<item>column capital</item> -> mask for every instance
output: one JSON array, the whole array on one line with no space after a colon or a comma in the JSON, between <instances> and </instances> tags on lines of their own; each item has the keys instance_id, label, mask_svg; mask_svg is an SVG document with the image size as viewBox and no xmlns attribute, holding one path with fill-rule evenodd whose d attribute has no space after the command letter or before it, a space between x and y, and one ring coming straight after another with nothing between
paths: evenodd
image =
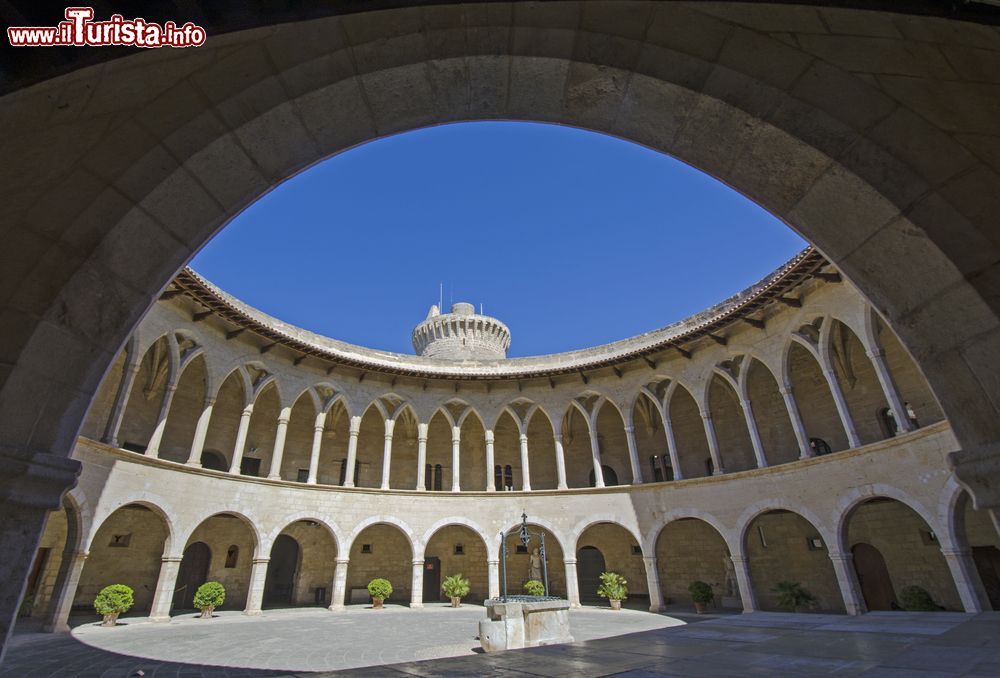
<instances>
[{"instance_id":1,"label":"column capital","mask_svg":"<svg viewBox=\"0 0 1000 678\"><path fill-rule=\"evenodd\" d=\"M182 561L184 555L171 555L167 556L161 556L161 563L177 562L178 563Z\"/></svg>"},{"instance_id":2,"label":"column capital","mask_svg":"<svg viewBox=\"0 0 1000 678\"><path fill-rule=\"evenodd\" d=\"M394 429L395 419L387 418L384 423L386 435L391 436Z\"/></svg>"},{"instance_id":3,"label":"column capital","mask_svg":"<svg viewBox=\"0 0 1000 678\"><path fill-rule=\"evenodd\" d=\"M708 422L712 421L712 416L710 411L704 410L700 410L700 415L703 420Z\"/></svg>"},{"instance_id":4,"label":"column capital","mask_svg":"<svg viewBox=\"0 0 1000 678\"><path fill-rule=\"evenodd\" d=\"M500 559L488 559L487 562L490 565L498 565L500 561L498 560Z\"/></svg>"},{"instance_id":5,"label":"column capital","mask_svg":"<svg viewBox=\"0 0 1000 678\"><path fill-rule=\"evenodd\" d=\"M314 426L314 433L318 434L322 434L323 430L324 432L325 426L321 424L319 425Z\"/></svg>"},{"instance_id":6,"label":"column capital","mask_svg":"<svg viewBox=\"0 0 1000 678\"><path fill-rule=\"evenodd\" d=\"M277 421L279 425L285 425L287 426L290 420L290 416L288 415L279 415Z\"/></svg>"},{"instance_id":7,"label":"column capital","mask_svg":"<svg viewBox=\"0 0 1000 678\"><path fill-rule=\"evenodd\" d=\"M209 396L204 399L204 408L213 407L217 400L216 396Z\"/></svg>"},{"instance_id":8,"label":"column capital","mask_svg":"<svg viewBox=\"0 0 1000 678\"><path fill-rule=\"evenodd\" d=\"M651 556L643 555L643 560L647 563L656 564L657 560L657 556Z\"/></svg>"},{"instance_id":9,"label":"column capital","mask_svg":"<svg viewBox=\"0 0 1000 678\"><path fill-rule=\"evenodd\" d=\"M456 442L460 440L461 432L461 427L457 426L452 426L452 442Z\"/></svg>"},{"instance_id":10,"label":"column capital","mask_svg":"<svg viewBox=\"0 0 1000 678\"><path fill-rule=\"evenodd\" d=\"M349 429L351 435L356 435L359 433L362 419L360 416L353 416L350 418Z\"/></svg>"},{"instance_id":11,"label":"column capital","mask_svg":"<svg viewBox=\"0 0 1000 678\"><path fill-rule=\"evenodd\" d=\"M489 443L493 443L495 440L495 435L493 429L485 429L485 440Z\"/></svg>"},{"instance_id":12,"label":"column capital","mask_svg":"<svg viewBox=\"0 0 1000 678\"><path fill-rule=\"evenodd\" d=\"M79 461L59 455L47 453L36 453L29 457L0 455L0 465L4 470L3 477L0 481L0 500L6 505L11 504L36 509L58 509L62 507L62 499L66 492L76 485L82 466Z\"/></svg>"},{"instance_id":13,"label":"column capital","mask_svg":"<svg viewBox=\"0 0 1000 678\"><path fill-rule=\"evenodd\" d=\"M779 386L779 392L781 395L786 397L794 394L794 387L790 384L786 384Z\"/></svg>"},{"instance_id":14,"label":"column capital","mask_svg":"<svg viewBox=\"0 0 1000 678\"><path fill-rule=\"evenodd\" d=\"M870 360L874 360L885 357L885 352L881 347L877 347L865 352L867 356Z\"/></svg>"},{"instance_id":15,"label":"column capital","mask_svg":"<svg viewBox=\"0 0 1000 678\"><path fill-rule=\"evenodd\" d=\"M629 434L633 434L634 432L634 425L628 424L624 425L624 430Z\"/></svg>"},{"instance_id":16,"label":"column capital","mask_svg":"<svg viewBox=\"0 0 1000 678\"><path fill-rule=\"evenodd\" d=\"M833 561L848 563L853 561L853 554L849 552L830 551L827 556Z\"/></svg>"},{"instance_id":17,"label":"column capital","mask_svg":"<svg viewBox=\"0 0 1000 678\"><path fill-rule=\"evenodd\" d=\"M556 444L563 444L563 435L560 431L560 433L554 433L553 437Z\"/></svg>"},{"instance_id":18,"label":"column capital","mask_svg":"<svg viewBox=\"0 0 1000 678\"><path fill-rule=\"evenodd\" d=\"M415 559L413 560L412 561L412 565L415 566L422 566L426 563L423 559Z\"/></svg>"},{"instance_id":19,"label":"column capital","mask_svg":"<svg viewBox=\"0 0 1000 678\"><path fill-rule=\"evenodd\" d=\"M349 562L349 557L338 557L336 558L335 559L335 564L338 565L347 565Z\"/></svg>"},{"instance_id":20,"label":"column capital","mask_svg":"<svg viewBox=\"0 0 1000 678\"><path fill-rule=\"evenodd\" d=\"M519 441L523 443L525 443L529 440L527 434L522 433L519 437Z\"/></svg>"}]
</instances>

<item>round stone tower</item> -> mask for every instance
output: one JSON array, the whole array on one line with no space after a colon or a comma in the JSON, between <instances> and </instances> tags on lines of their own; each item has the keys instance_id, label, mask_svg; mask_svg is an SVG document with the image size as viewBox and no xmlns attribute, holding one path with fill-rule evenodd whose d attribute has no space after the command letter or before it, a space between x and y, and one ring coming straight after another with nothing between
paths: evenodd
<instances>
[{"instance_id":1,"label":"round stone tower","mask_svg":"<svg viewBox=\"0 0 1000 678\"><path fill-rule=\"evenodd\" d=\"M448 360L488 360L505 359L510 343L510 332L505 324L493 317L476 314L473 304L460 302L453 305L450 313L441 314L437 305L432 305L426 319L413 329L412 342L417 355Z\"/></svg>"}]
</instances>

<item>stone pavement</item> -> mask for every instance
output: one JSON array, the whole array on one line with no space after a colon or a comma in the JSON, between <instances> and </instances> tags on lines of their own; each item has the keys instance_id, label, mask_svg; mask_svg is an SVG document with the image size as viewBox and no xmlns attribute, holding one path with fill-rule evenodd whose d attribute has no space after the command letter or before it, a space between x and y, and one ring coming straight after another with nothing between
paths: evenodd
<instances>
[{"instance_id":1,"label":"stone pavement","mask_svg":"<svg viewBox=\"0 0 1000 678\"><path fill-rule=\"evenodd\" d=\"M275 611L260 619L233 616L200 623L188 618L166 624L136 623L125 629L77 628L73 635L18 634L12 643L0 677L98 676L105 678L133 676L139 668L148 676L230 676L249 677L306 675L308 671L285 668L292 659L333 667L357 667L313 676L369 676L404 677L489 676L500 678L618 676L622 678L668 678L672 676L864 676L868 678L968 678L1000 675L1000 613L874 613L859 617L828 615L765 613L722 616L674 615L697 624L677 625L673 617L630 611L620 615L596 608L573 612L572 623L577 643L486 655L473 652L477 644L468 627L483 614L481 608L471 606L460 610L391 608L383 614L357 608L335 616L320 610ZM595 634L619 633L643 624L662 627L598 639ZM426 646L435 658L412 662L417 647ZM160 656L158 660L137 658L138 653ZM409 653L411 660L384 666Z\"/></svg>"}]
</instances>

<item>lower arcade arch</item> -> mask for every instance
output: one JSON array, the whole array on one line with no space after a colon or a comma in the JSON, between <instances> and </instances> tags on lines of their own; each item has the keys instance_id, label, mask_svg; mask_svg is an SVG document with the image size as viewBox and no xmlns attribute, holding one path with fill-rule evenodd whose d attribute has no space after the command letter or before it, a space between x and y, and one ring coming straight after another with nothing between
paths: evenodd
<instances>
[{"instance_id":1,"label":"lower arcade arch","mask_svg":"<svg viewBox=\"0 0 1000 678\"><path fill-rule=\"evenodd\" d=\"M716 597L714 602L715 606L741 608L739 589L729 548L724 538L717 529L703 519L686 517L668 522L661 530L657 538L655 548L657 571L664 602L668 604L676 603L691 604L692 600L688 587L695 581L702 581L711 585Z\"/></svg>"},{"instance_id":2,"label":"lower arcade arch","mask_svg":"<svg viewBox=\"0 0 1000 678\"><path fill-rule=\"evenodd\" d=\"M948 610L961 611L963 607L936 533L916 511L899 500L885 497L875 497L856 505L845 517L842 528L844 542L853 554L853 568L866 608L871 611L900 609L905 605L902 594L905 588L916 586L927 591L936 605Z\"/></svg>"},{"instance_id":3,"label":"lower arcade arch","mask_svg":"<svg viewBox=\"0 0 1000 678\"><path fill-rule=\"evenodd\" d=\"M370 604L370 597L367 592L367 586L372 579L379 578L387 579L391 583L393 591L386 602L393 604L407 604L411 601L414 553L409 537L397 526L387 523L376 523L366 527L357 534L351 545L346 585L346 604Z\"/></svg>"},{"instance_id":4,"label":"lower arcade arch","mask_svg":"<svg viewBox=\"0 0 1000 678\"><path fill-rule=\"evenodd\" d=\"M270 552L263 596L263 607L280 607L318 605L330 605L333 593L334 571L338 554L336 542L330 530L317 520L303 519L287 525L275 539Z\"/></svg>"},{"instance_id":5,"label":"lower arcade arch","mask_svg":"<svg viewBox=\"0 0 1000 678\"><path fill-rule=\"evenodd\" d=\"M480 535L466 525L449 524L437 529L428 541L424 550L423 581L423 603L449 600L442 589L442 584L447 577L459 574L469 580L470 592L463 600L473 602L480 602L489 598L489 570L487 546Z\"/></svg>"},{"instance_id":6,"label":"lower arcade arch","mask_svg":"<svg viewBox=\"0 0 1000 678\"><path fill-rule=\"evenodd\" d=\"M606 600L597 594L597 590L600 585L600 574L605 571L618 573L626 579L629 599L649 597L641 548L638 542L629 530L619 524L610 522L601 522L589 526L582 532L576 543L577 575L581 604L606 604Z\"/></svg>"},{"instance_id":7,"label":"lower arcade arch","mask_svg":"<svg viewBox=\"0 0 1000 678\"><path fill-rule=\"evenodd\" d=\"M82 570L73 601L74 610L93 612L93 600L102 588L112 584L125 584L134 590L134 604L128 614L138 615L148 613L152 607L165 546L169 537L169 528L164 518L154 510L142 504L132 503L115 510L102 522L91 541L88 555Z\"/></svg>"},{"instance_id":8,"label":"lower arcade arch","mask_svg":"<svg viewBox=\"0 0 1000 678\"><path fill-rule=\"evenodd\" d=\"M523 546L518 536L517 529L521 524L509 526L505 539L507 552L506 569L506 577L507 591L509 595L517 595L525 593L523 584L534 578L541 580L537 568L548 575L548 594L563 597L568 597L565 556L562 546L554 534L549 530L537 524L528 522L528 528L531 533L531 539L527 546ZM534 551L539 548L540 534L544 535L546 556L543 569L541 560L535 561ZM501 568L501 593L503 572ZM499 567L503 568L502 561Z\"/></svg>"},{"instance_id":9,"label":"lower arcade arch","mask_svg":"<svg viewBox=\"0 0 1000 678\"><path fill-rule=\"evenodd\" d=\"M186 543L180 565L174 600L175 611L193 609L193 597L197 587L206 581L218 581L225 589L225 601L218 609L226 610L240 610L250 607L250 594L257 540L256 535L248 519L233 513L221 513L208 517L193 530ZM183 602L183 607L176 608Z\"/></svg>"},{"instance_id":10,"label":"lower arcade arch","mask_svg":"<svg viewBox=\"0 0 1000 678\"><path fill-rule=\"evenodd\" d=\"M797 584L814 597L815 602L806 609L811 611L844 612L845 608L835 571L825 543L816 527L809 521L797 513L783 509L773 509L760 514L749 523L744 534L744 547L747 558L751 583L759 608L763 610L782 611L777 588L783 582Z\"/></svg>"}]
</instances>

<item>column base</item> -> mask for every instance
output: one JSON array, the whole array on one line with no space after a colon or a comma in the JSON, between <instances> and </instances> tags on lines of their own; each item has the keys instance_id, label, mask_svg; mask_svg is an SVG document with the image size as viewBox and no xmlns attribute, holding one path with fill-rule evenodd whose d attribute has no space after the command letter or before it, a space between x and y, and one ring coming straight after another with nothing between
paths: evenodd
<instances>
[{"instance_id":1,"label":"column base","mask_svg":"<svg viewBox=\"0 0 1000 678\"><path fill-rule=\"evenodd\" d=\"M193 462L189 461L185 463L185 465L196 468L202 468L202 464L199 462Z\"/></svg>"},{"instance_id":2,"label":"column base","mask_svg":"<svg viewBox=\"0 0 1000 678\"><path fill-rule=\"evenodd\" d=\"M343 611L346 607L342 604L333 604L327 608L330 612Z\"/></svg>"},{"instance_id":3,"label":"column base","mask_svg":"<svg viewBox=\"0 0 1000 678\"><path fill-rule=\"evenodd\" d=\"M152 616L148 617L149 621L156 623L165 623L171 621L171 617L169 615L165 616Z\"/></svg>"},{"instance_id":4,"label":"column base","mask_svg":"<svg viewBox=\"0 0 1000 678\"><path fill-rule=\"evenodd\" d=\"M244 610L243 614L246 616L263 616L263 614L261 610Z\"/></svg>"},{"instance_id":5,"label":"column base","mask_svg":"<svg viewBox=\"0 0 1000 678\"><path fill-rule=\"evenodd\" d=\"M657 605L653 604L649 606L649 612L654 613L660 613L665 611L665 605Z\"/></svg>"},{"instance_id":6,"label":"column base","mask_svg":"<svg viewBox=\"0 0 1000 678\"><path fill-rule=\"evenodd\" d=\"M568 486L569 485L561 485L557 487L557 490L565 490L569 489Z\"/></svg>"},{"instance_id":7,"label":"column base","mask_svg":"<svg viewBox=\"0 0 1000 678\"><path fill-rule=\"evenodd\" d=\"M424 607L423 603L422 602L418 603L411 602L409 606L412 609L419 609Z\"/></svg>"},{"instance_id":8,"label":"column base","mask_svg":"<svg viewBox=\"0 0 1000 678\"><path fill-rule=\"evenodd\" d=\"M42 626L42 632L47 633L68 633L72 630L66 623L54 624L46 624Z\"/></svg>"}]
</instances>

